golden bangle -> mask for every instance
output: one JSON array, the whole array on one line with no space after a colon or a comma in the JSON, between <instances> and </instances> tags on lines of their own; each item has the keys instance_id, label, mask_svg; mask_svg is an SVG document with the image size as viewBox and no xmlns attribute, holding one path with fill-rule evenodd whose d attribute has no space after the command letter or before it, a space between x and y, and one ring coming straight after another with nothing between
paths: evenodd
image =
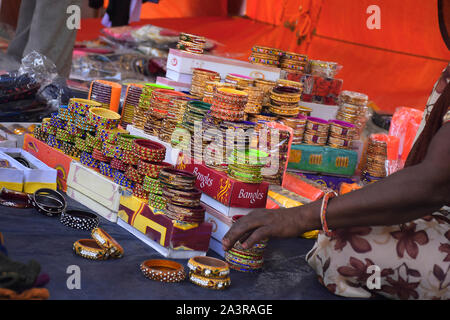
<instances>
[{"instance_id":1,"label":"golden bangle","mask_svg":"<svg viewBox=\"0 0 450 320\"><path fill-rule=\"evenodd\" d=\"M105 260L109 258L109 253L105 249L98 245L96 241L92 239L80 239L73 244L73 249L77 255L81 256L84 258L94 260Z\"/></svg>"},{"instance_id":2,"label":"golden bangle","mask_svg":"<svg viewBox=\"0 0 450 320\"><path fill-rule=\"evenodd\" d=\"M97 242L97 244L103 248L108 251L109 255L114 258L120 258L124 255L124 250L115 239L110 236L107 232L100 228L94 228L91 233L92 238Z\"/></svg>"},{"instance_id":3,"label":"golden bangle","mask_svg":"<svg viewBox=\"0 0 450 320\"><path fill-rule=\"evenodd\" d=\"M230 277L227 277L223 279L217 278L210 278L196 274L195 273L191 271L189 274L189 280L193 283L197 285L205 288L217 290L221 290L225 289L229 287L231 283L231 281Z\"/></svg>"},{"instance_id":4,"label":"golden bangle","mask_svg":"<svg viewBox=\"0 0 450 320\"><path fill-rule=\"evenodd\" d=\"M207 277L224 278L228 277L230 273L229 268L227 263L221 260L215 258L203 256L197 256L191 258L188 262L187 266L190 270L198 275L206 276Z\"/></svg>"}]
</instances>

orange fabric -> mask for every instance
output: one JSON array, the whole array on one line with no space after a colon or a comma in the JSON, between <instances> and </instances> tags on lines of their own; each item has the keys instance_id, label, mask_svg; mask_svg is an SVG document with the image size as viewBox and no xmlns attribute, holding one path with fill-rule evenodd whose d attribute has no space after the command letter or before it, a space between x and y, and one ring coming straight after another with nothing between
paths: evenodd
<instances>
[{"instance_id":1,"label":"orange fabric","mask_svg":"<svg viewBox=\"0 0 450 320\"><path fill-rule=\"evenodd\" d=\"M286 173L282 183L282 187L301 196L313 201L317 200L323 197L324 193L321 189L309 184L298 177L290 173Z\"/></svg>"},{"instance_id":2,"label":"orange fabric","mask_svg":"<svg viewBox=\"0 0 450 320\"><path fill-rule=\"evenodd\" d=\"M210 16L227 16L227 0L213 0L215 1L207 0L160 0L158 4L150 2L147 2L142 5L141 14L141 19L170 18L177 17ZM107 0L104 3L104 7L107 8L109 1Z\"/></svg>"},{"instance_id":3,"label":"orange fabric","mask_svg":"<svg viewBox=\"0 0 450 320\"><path fill-rule=\"evenodd\" d=\"M45 300L49 299L50 295L48 289L44 288L34 288L26 290L21 293L20 294L12 290L3 288L0 288L0 300Z\"/></svg>"},{"instance_id":4,"label":"orange fabric","mask_svg":"<svg viewBox=\"0 0 450 320\"><path fill-rule=\"evenodd\" d=\"M211 13L212 4L194 7L201 1L180 0L182 4L172 6L170 11L164 13L155 11L153 16L159 19L145 20L133 25L152 24L163 27L202 35L218 42L216 54L236 59L247 60L252 46L257 45L276 47L288 51L294 51L308 54L310 58L337 62L344 66L336 77L344 80L342 89L367 93L380 110L392 114L398 106L406 106L423 110L434 83L450 59L450 54L441 37L438 25L437 1L408 0L404 1L376 0L248 0L246 13L251 19L221 16L203 16ZM99 20L82 20L82 28L79 33L78 40L98 37L101 26ZM381 30L369 30L365 25L369 16L366 12L367 6L377 4L381 11ZM162 0L159 5L146 4L142 7L154 7L157 11L169 5L170 0ZM220 1L219 11L225 10L225 5ZM305 38L299 45L298 41L302 34ZM165 18L169 13L178 18ZM216 3L216 1L205 1L205 3ZM193 2L187 10L188 2Z\"/></svg>"}]
</instances>

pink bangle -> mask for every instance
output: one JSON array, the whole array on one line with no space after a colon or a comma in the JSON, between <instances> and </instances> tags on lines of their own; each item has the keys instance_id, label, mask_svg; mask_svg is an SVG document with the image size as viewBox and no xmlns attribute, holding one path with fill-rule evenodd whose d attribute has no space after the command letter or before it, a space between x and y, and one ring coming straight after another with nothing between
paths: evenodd
<instances>
[{"instance_id":1,"label":"pink bangle","mask_svg":"<svg viewBox=\"0 0 450 320\"><path fill-rule=\"evenodd\" d=\"M326 213L329 199L330 199L336 196L337 195L336 193L332 191L325 194L322 200L320 215L322 229L325 233L328 236L332 236L332 232L329 230L326 219Z\"/></svg>"}]
</instances>

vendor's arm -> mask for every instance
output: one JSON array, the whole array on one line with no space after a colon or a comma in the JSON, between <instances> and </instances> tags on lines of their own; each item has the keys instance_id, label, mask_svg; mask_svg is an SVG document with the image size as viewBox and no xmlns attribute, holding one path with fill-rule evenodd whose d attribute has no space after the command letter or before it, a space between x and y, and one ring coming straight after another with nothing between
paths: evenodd
<instances>
[{"instance_id":1,"label":"vendor's arm","mask_svg":"<svg viewBox=\"0 0 450 320\"><path fill-rule=\"evenodd\" d=\"M358 226L392 225L407 222L428 215L450 203L450 123L445 123L433 138L424 161L417 165L406 168L382 180L367 186L361 189L333 199L329 203L326 216L327 222L330 229ZM308 230L321 229L320 214L321 200L295 208L273 210L261 209L254 210L248 215L238 220L224 237L222 243L226 251L239 239L249 236L243 245L251 246L259 240L269 237L295 237Z\"/></svg>"}]
</instances>

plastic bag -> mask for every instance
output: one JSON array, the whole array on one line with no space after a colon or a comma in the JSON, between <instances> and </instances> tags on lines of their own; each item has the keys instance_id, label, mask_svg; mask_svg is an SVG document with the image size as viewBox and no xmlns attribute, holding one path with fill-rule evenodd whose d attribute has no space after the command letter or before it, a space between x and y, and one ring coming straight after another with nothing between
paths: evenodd
<instances>
[{"instance_id":1,"label":"plastic bag","mask_svg":"<svg viewBox=\"0 0 450 320\"><path fill-rule=\"evenodd\" d=\"M413 144L423 116L423 111L411 108L405 107L400 107L396 109L396 110L392 118L389 133L390 136L395 136L399 138L399 143L398 152L401 162L399 165L402 169L411 149Z\"/></svg>"}]
</instances>

